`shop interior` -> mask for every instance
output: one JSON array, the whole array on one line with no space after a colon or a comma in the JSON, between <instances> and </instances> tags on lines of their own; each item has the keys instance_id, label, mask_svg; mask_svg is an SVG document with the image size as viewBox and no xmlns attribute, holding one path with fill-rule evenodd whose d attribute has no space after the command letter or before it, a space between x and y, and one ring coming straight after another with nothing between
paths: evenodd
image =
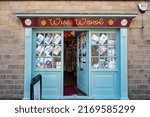
<instances>
[{"instance_id":1,"label":"shop interior","mask_svg":"<svg viewBox=\"0 0 150 117\"><path fill-rule=\"evenodd\" d=\"M78 57L77 52L77 48L78 38L82 32L83 31L64 31L64 96L85 96L85 94L77 88L77 55Z\"/></svg>"}]
</instances>

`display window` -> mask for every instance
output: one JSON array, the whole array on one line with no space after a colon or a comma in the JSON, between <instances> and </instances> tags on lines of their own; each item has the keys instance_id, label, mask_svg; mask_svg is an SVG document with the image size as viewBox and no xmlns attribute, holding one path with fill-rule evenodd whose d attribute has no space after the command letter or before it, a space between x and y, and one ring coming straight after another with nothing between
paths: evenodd
<instances>
[{"instance_id":1,"label":"display window","mask_svg":"<svg viewBox=\"0 0 150 117\"><path fill-rule=\"evenodd\" d=\"M36 68L61 68L61 40L62 36L61 38L61 33L36 33L36 59L35 57L36 61Z\"/></svg>"},{"instance_id":2,"label":"display window","mask_svg":"<svg viewBox=\"0 0 150 117\"><path fill-rule=\"evenodd\" d=\"M116 67L116 37L117 39L116 34L116 32L112 33L102 32L98 31L91 34L91 62L92 63L91 66L93 69L103 69L101 68L108 69L115 69Z\"/></svg>"}]
</instances>

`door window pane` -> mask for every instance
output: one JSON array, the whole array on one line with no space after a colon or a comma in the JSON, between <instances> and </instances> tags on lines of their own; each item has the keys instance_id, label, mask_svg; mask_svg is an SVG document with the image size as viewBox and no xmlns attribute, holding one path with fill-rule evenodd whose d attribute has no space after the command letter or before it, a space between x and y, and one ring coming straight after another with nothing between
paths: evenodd
<instances>
[{"instance_id":1,"label":"door window pane","mask_svg":"<svg viewBox=\"0 0 150 117\"><path fill-rule=\"evenodd\" d=\"M78 37L78 63L77 61L78 65L78 68L79 66L80 70L84 71L86 68L85 68L87 60L86 59L87 54L86 51L86 46L87 48L86 41L86 32L81 32L79 36Z\"/></svg>"}]
</instances>

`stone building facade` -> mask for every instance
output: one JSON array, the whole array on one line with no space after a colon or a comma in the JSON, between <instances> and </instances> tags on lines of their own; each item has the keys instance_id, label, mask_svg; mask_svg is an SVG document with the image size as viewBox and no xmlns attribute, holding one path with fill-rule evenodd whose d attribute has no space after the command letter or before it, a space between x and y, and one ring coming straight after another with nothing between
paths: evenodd
<instances>
[{"instance_id":1,"label":"stone building facade","mask_svg":"<svg viewBox=\"0 0 150 117\"><path fill-rule=\"evenodd\" d=\"M150 6L144 14L140 13L137 6L140 2L134 1L130 2L126 1L85 1L27 1L18 2L8 1L0 2L0 99L23 99L24 79L24 29L20 21L16 16L15 13L138 13L137 17L134 18L128 30L128 81L129 99L150 99L150 22ZM149 6L150 2L147 2ZM141 27L143 23L143 28Z\"/></svg>"}]
</instances>

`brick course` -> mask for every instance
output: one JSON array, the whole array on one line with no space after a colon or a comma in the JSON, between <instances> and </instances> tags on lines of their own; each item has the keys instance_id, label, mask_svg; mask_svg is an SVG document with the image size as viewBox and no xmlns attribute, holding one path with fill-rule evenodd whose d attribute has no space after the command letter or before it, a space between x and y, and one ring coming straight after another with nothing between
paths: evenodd
<instances>
[{"instance_id":1,"label":"brick course","mask_svg":"<svg viewBox=\"0 0 150 117\"><path fill-rule=\"evenodd\" d=\"M150 7L148 9L143 15L144 30L142 27L142 14L138 11L137 4L141 2L135 1L130 2L124 1L119 2L111 1L105 1L101 2L95 1L41 1L28 1L16 2L10 1L4 2L0 2L0 99L23 99L23 84L24 78L23 80L24 73L23 75L24 63L24 29L21 24L20 20L15 16L15 13L126 13L135 12L139 15L133 20L129 29L128 30L128 69L129 75L128 73L129 85L129 99L150 99L150 40ZM148 4L150 5L150 2L147 1Z\"/></svg>"}]
</instances>

